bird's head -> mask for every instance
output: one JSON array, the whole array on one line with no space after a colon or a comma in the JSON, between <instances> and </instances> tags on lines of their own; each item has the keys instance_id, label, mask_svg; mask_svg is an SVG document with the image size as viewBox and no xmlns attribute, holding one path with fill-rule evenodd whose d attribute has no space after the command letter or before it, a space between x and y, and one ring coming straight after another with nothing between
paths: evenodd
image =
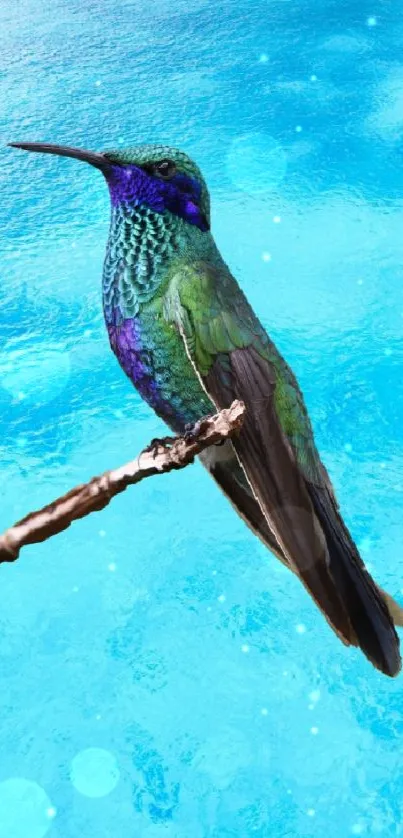
<instances>
[{"instance_id":1,"label":"bird's head","mask_svg":"<svg viewBox=\"0 0 403 838\"><path fill-rule=\"evenodd\" d=\"M69 157L87 162L100 170L106 179L110 192L112 204L142 205L157 213L171 213L203 231L210 230L210 202L207 187L199 168L186 154L175 148L153 145L145 145L97 153L69 147L39 143L10 143L14 147L30 151L54 154Z\"/></svg>"}]
</instances>

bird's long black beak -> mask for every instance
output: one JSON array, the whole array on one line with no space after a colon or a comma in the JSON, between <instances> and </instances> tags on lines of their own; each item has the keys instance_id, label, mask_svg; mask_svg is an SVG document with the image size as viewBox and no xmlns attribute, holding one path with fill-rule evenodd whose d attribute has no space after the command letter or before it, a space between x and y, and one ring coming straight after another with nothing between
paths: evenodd
<instances>
[{"instance_id":1,"label":"bird's long black beak","mask_svg":"<svg viewBox=\"0 0 403 838\"><path fill-rule=\"evenodd\" d=\"M44 143L9 143L8 146L24 150L57 155L72 158L86 162L99 169L105 174L111 167L111 162L101 153L84 150L76 148Z\"/></svg>"}]
</instances>

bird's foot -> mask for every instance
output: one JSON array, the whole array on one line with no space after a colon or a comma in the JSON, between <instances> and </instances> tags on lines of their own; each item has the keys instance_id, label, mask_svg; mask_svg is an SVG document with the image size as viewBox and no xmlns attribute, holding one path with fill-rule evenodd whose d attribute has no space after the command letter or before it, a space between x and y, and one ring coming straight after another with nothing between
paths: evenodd
<instances>
[{"instance_id":1,"label":"bird's foot","mask_svg":"<svg viewBox=\"0 0 403 838\"><path fill-rule=\"evenodd\" d=\"M201 431L203 431L208 419L216 414L212 413L205 416L194 424L188 422L185 426L183 437L186 442L194 442L198 437ZM222 440L215 445L220 445L225 444L226 440Z\"/></svg>"},{"instance_id":2,"label":"bird's foot","mask_svg":"<svg viewBox=\"0 0 403 838\"><path fill-rule=\"evenodd\" d=\"M184 430L183 437L184 441L189 443L194 442L197 438L200 431L202 427L203 419L195 423L187 423Z\"/></svg>"},{"instance_id":3,"label":"bird's foot","mask_svg":"<svg viewBox=\"0 0 403 838\"><path fill-rule=\"evenodd\" d=\"M149 444L144 450L145 453L153 452L155 458L159 452L159 449L166 449L171 447L175 441L175 437L166 436L159 438L153 438Z\"/></svg>"}]
</instances>

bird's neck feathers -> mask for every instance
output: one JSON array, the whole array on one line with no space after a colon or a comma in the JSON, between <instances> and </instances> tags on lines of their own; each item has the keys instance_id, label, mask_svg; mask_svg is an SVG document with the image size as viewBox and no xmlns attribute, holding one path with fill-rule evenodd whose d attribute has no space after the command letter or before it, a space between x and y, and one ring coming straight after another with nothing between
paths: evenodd
<instances>
[{"instance_id":1,"label":"bird's neck feathers","mask_svg":"<svg viewBox=\"0 0 403 838\"><path fill-rule=\"evenodd\" d=\"M118 200L115 192L112 198L112 209L110 229L103 275L103 292L105 316L107 321L136 316L139 312L141 306L163 292L169 278L181 263L206 258L217 251L211 233L201 231L197 226L188 222L167 210L156 209L136 198L131 199L126 195Z\"/></svg>"}]
</instances>

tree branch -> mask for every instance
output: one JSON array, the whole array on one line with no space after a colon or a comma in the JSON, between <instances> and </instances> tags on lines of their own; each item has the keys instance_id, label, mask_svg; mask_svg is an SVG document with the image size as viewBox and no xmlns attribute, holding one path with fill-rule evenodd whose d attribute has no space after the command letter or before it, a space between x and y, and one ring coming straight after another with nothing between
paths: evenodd
<instances>
[{"instance_id":1,"label":"tree branch","mask_svg":"<svg viewBox=\"0 0 403 838\"><path fill-rule=\"evenodd\" d=\"M21 548L28 544L41 542L68 528L73 521L106 507L114 496L125 490L128 486L139 482L147 477L182 468L193 462L195 456L204 449L226 439L239 431L243 423L245 408L242 402L234 401L230 408L223 410L214 416L201 419L190 432L183 437L169 437L160 441L156 440L135 459L125 465L94 478L87 483L78 486L40 510L31 513L8 529L0 537L0 562L11 562L17 559Z\"/></svg>"}]
</instances>

